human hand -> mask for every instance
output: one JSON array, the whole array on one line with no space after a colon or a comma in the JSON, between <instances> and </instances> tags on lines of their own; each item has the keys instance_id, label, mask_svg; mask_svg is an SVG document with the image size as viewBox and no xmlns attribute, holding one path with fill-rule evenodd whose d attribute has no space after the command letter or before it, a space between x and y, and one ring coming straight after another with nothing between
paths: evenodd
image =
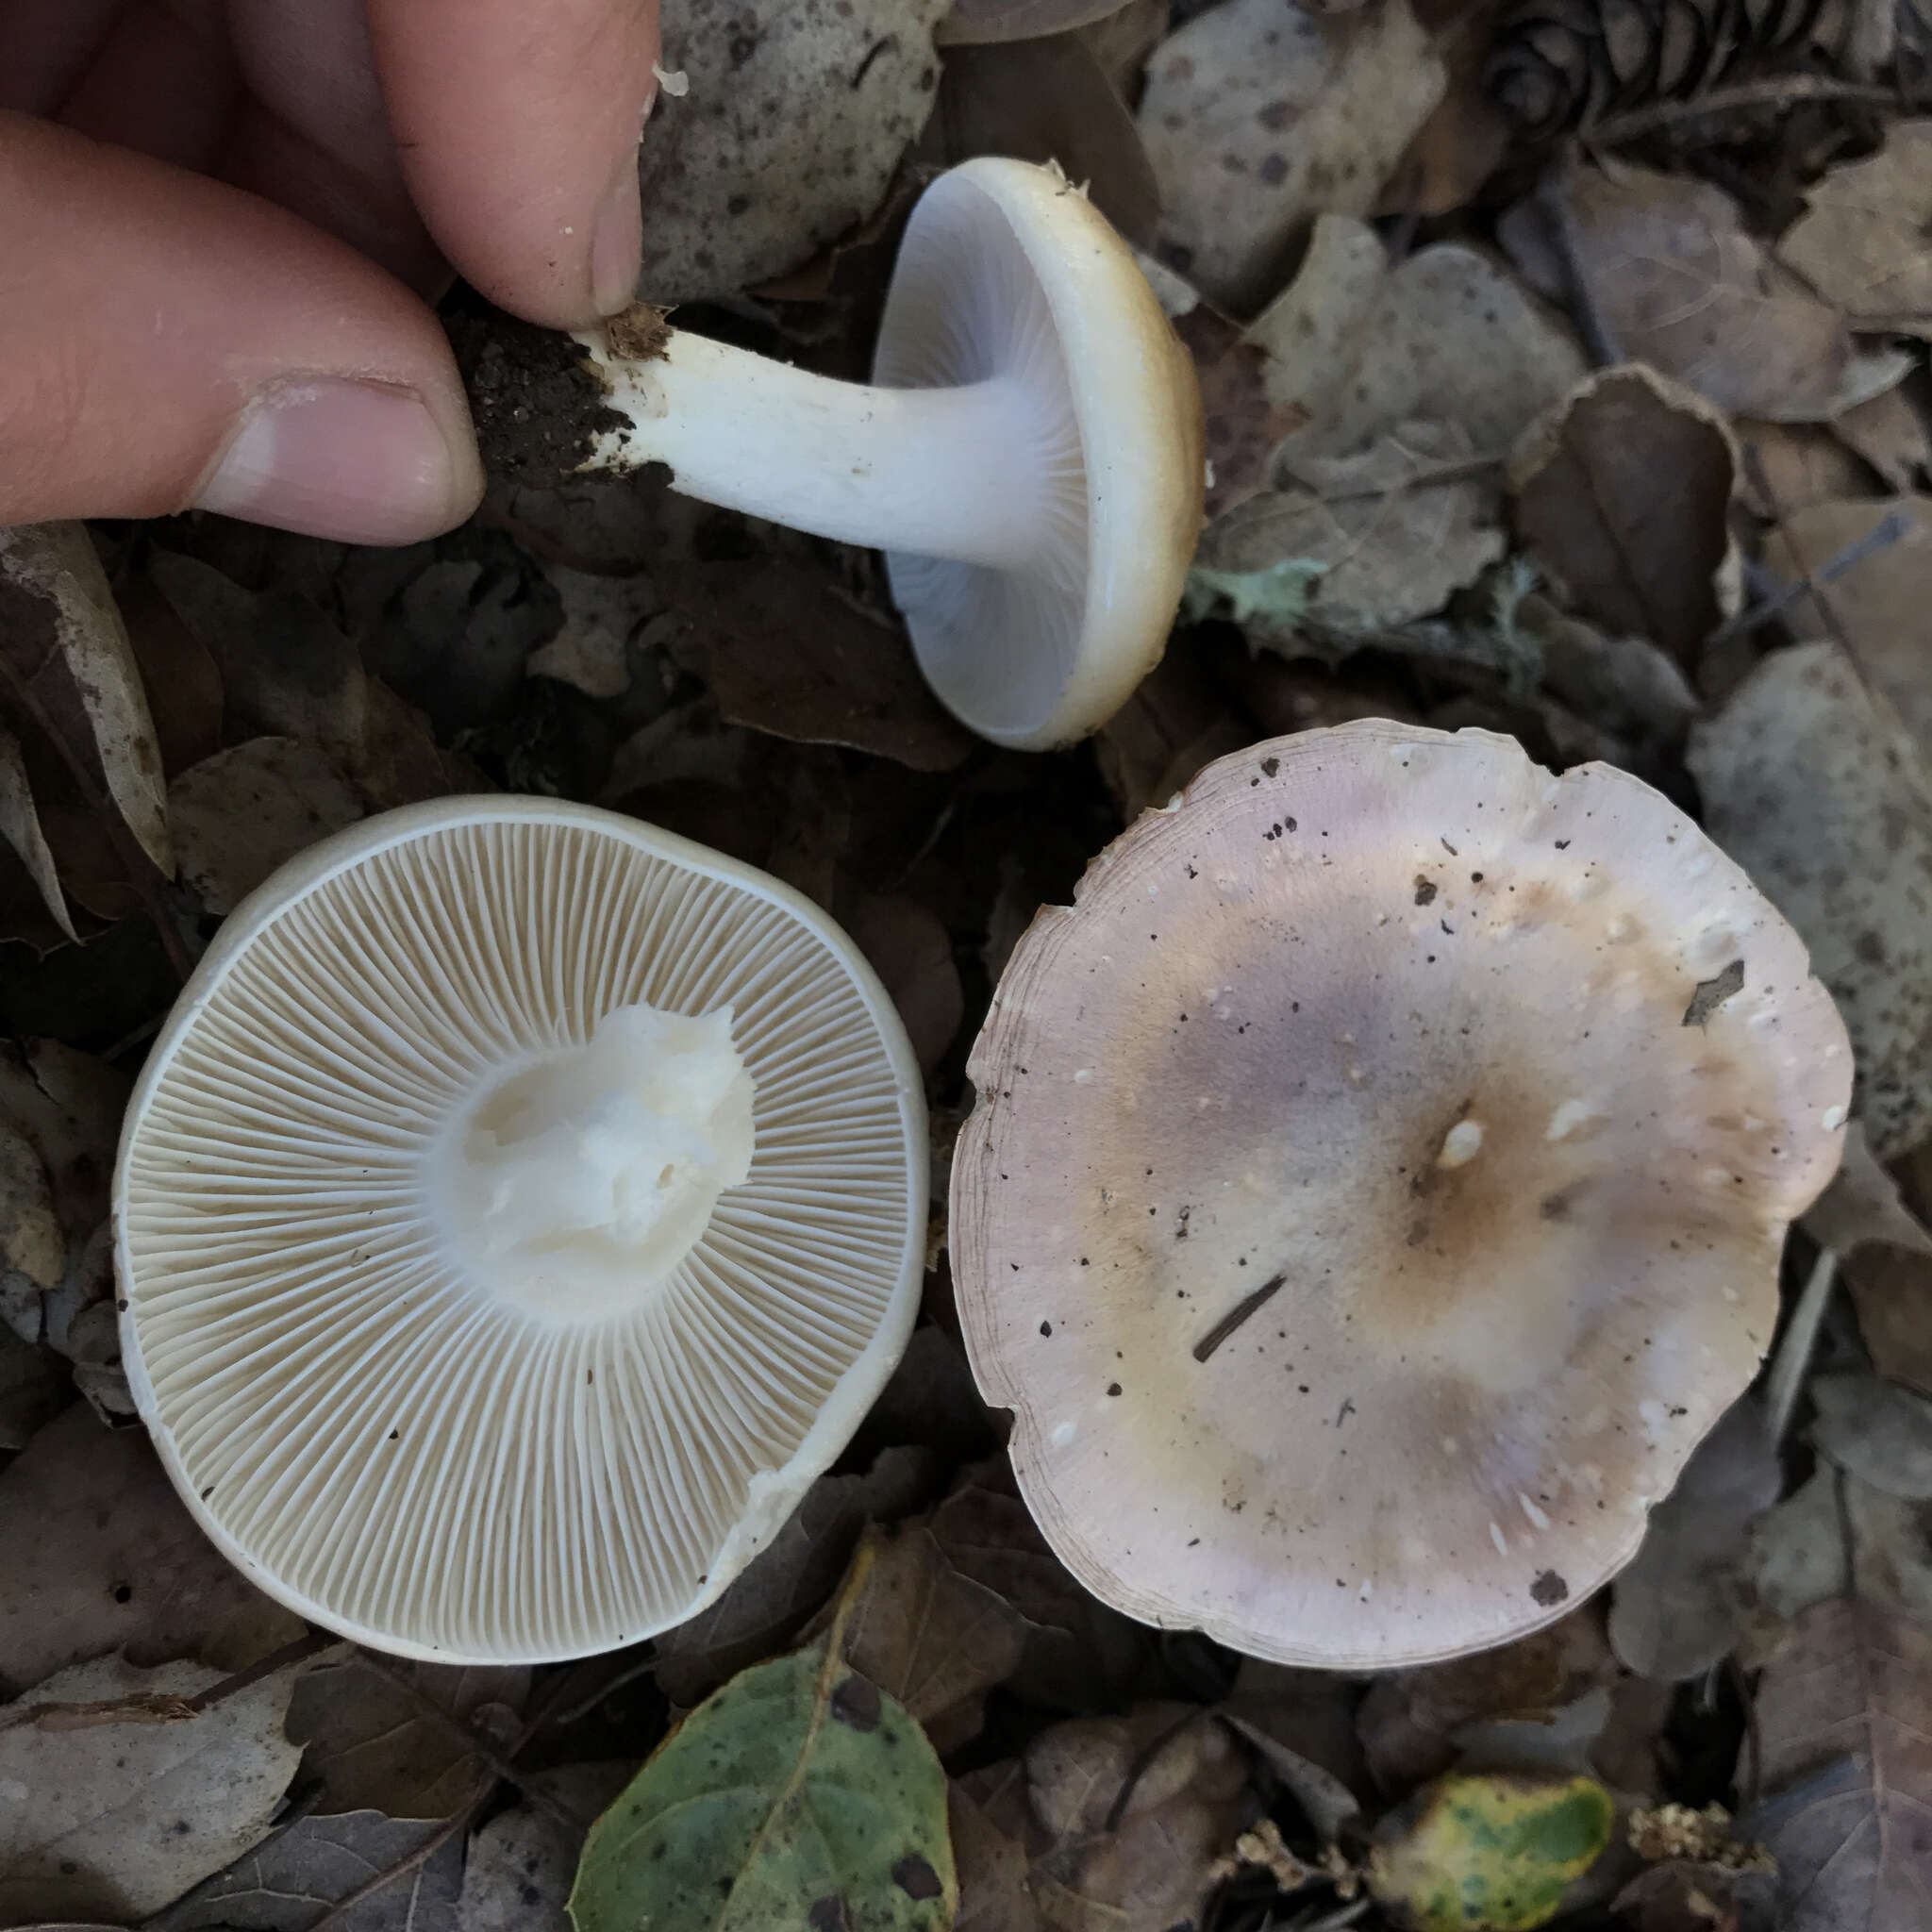
<instances>
[{"instance_id":1,"label":"human hand","mask_svg":"<svg viewBox=\"0 0 1932 1932\"><path fill-rule=\"evenodd\" d=\"M475 507L483 481L462 389L441 329L427 306L458 271L501 307L549 326L581 326L630 299L641 246L635 150L655 90L658 0L0 0L0 525L67 518L155 516L192 506L352 542L404 543L447 529Z\"/></svg>"}]
</instances>

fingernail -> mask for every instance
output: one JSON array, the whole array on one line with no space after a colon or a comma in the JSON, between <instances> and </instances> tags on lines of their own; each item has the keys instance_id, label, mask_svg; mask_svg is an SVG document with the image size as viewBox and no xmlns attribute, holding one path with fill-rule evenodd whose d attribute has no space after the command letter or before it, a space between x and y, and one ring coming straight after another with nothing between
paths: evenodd
<instances>
[{"instance_id":1,"label":"fingernail","mask_svg":"<svg viewBox=\"0 0 1932 1932\"><path fill-rule=\"evenodd\" d=\"M457 499L459 467L433 416L415 391L375 382L325 377L284 381L254 397L220 461L194 499L194 507L335 541L361 543L392 543L418 541L446 529L464 508Z\"/></svg>"},{"instance_id":2,"label":"fingernail","mask_svg":"<svg viewBox=\"0 0 1932 1932\"><path fill-rule=\"evenodd\" d=\"M640 187L635 149L626 153L608 189L593 225L591 262L592 302L599 316L614 315L634 301L641 259L642 235Z\"/></svg>"}]
</instances>

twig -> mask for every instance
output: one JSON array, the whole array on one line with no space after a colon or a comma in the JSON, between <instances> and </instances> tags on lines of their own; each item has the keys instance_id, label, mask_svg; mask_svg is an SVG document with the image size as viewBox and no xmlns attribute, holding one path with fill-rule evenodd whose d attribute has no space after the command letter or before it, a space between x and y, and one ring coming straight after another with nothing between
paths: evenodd
<instances>
[{"instance_id":1,"label":"twig","mask_svg":"<svg viewBox=\"0 0 1932 1932\"><path fill-rule=\"evenodd\" d=\"M1118 1831L1133 1793L1141 1780L1164 1750L1191 1726L1215 1714L1209 1708L1202 1707L1188 1711L1161 1731L1145 1746L1129 1766L1106 1818L1103 1830L1110 1834Z\"/></svg>"},{"instance_id":2,"label":"twig","mask_svg":"<svg viewBox=\"0 0 1932 1932\"><path fill-rule=\"evenodd\" d=\"M1837 580L1869 557L1893 544L1906 533L1906 524L1900 513L1892 510L1862 537L1844 546L1823 565L1744 608L1713 631L1703 647L1707 652L1769 623L1818 587Z\"/></svg>"},{"instance_id":3,"label":"twig","mask_svg":"<svg viewBox=\"0 0 1932 1932\"><path fill-rule=\"evenodd\" d=\"M1678 124L1769 106L1777 107L1810 101L1847 101L1908 109L1921 104L1916 97L1884 86L1843 81L1822 75L1796 75L1720 88L1690 100L1662 102L1608 117L1579 129L1579 139L1591 146L1619 145L1641 136Z\"/></svg>"},{"instance_id":4,"label":"twig","mask_svg":"<svg viewBox=\"0 0 1932 1932\"><path fill-rule=\"evenodd\" d=\"M1285 1274L1277 1274L1247 1295L1213 1326L1191 1350L1194 1359L1205 1364L1227 1339L1266 1304L1285 1283Z\"/></svg>"},{"instance_id":5,"label":"twig","mask_svg":"<svg viewBox=\"0 0 1932 1932\"><path fill-rule=\"evenodd\" d=\"M287 1667L291 1666L340 1643L340 1639L326 1632L310 1631L250 1665L222 1679L188 1701L190 1710L195 1715L220 1704Z\"/></svg>"},{"instance_id":6,"label":"twig","mask_svg":"<svg viewBox=\"0 0 1932 1932\"><path fill-rule=\"evenodd\" d=\"M1766 1381L1765 1404L1766 1424L1774 1448L1780 1447L1792 1417L1799 1393L1813 1353L1835 1277L1838 1258L1833 1250L1822 1249L1795 1308Z\"/></svg>"}]
</instances>

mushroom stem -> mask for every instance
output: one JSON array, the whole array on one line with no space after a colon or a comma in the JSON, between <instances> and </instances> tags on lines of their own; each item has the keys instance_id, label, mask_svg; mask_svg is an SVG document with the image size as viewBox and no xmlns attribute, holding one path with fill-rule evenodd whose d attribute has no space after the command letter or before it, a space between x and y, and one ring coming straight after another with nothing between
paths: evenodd
<instances>
[{"instance_id":1,"label":"mushroom stem","mask_svg":"<svg viewBox=\"0 0 1932 1932\"><path fill-rule=\"evenodd\" d=\"M829 378L703 337L670 330L660 352L645 361L616 357L601 340L580 337L606 382L608 405L627 417L630 428L601 433L584 468L628 472L660 461L673 471L672 487L684 494L835 541L1006 569L1025 565L1041 549L1045 455L1040 448L1039 409L1023 382L1006 375L953 388L885 389Z\"/></svg>"}]
</instances>

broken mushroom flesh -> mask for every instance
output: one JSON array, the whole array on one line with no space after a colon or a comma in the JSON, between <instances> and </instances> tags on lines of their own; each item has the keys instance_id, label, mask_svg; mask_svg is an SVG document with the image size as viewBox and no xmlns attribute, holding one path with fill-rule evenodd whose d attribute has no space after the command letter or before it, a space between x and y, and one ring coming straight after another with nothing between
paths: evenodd
<instances>
[{"instance_id":1,"label":"broken mushroom flesh","mask_svg":"<svg viewBox=\"0 0 1932 1932\"><path fill-rule=\"evenodd\" d=\"M827 538L880 548L922 669L938 695L969 727L998 742L1035 749L1071 741L1103 724L1161 656L1199 529L1204 480L1201 409L1191 364L1124 242L1058 170L992 157L958 166L933 183L913 210L897 258L870 385L836 381L691 333L658 330L641 354L616 355L608 332L582 338L619 421L595 433L584 469L668 466L674 490Z\"/></svg>"},{"instance_id":2,"label":"broken mushroom flesh","mask_svg":"<svg viewBox=\"0 0 1932 1932\"><path fill-rule=\"evenodd\" d=\"M1845 1032L1797 937L1730 860L1659 793L1601 764L1552 777L1508 739L1374 723L1280 739L1211 764L1170 808L1144 815L1089 868L1073 908L1044 910L1013 954L969 1065L978 1096L952 1170L951 1242L963 1332L985 1399L1015 1412L1011 1454L1024 1494L1058 1554L1091 1591L1127 1613L1287 1663L1377 1671L1493 1645L1556 1619L1625 1563L1692 1448L1752 1378L1773 1331L1783 1234L1836 1169L1853 1076Z\"/></svg>"},{"instance_id":3,"label":"broken mushroom flesh","mask_svg":"<svg viewBox=\"0 0 1932 1932\"><path fill-rule=\"evenodd\" d=\"M227 920L158 1038L130 1108L115 1178L117 1257L128 1381L172 1477L207 1533L258 1585L313 1621L386 1651L455 1662L538 1661L608 1650L685 1620L726 1587L847 1441L897 1358L915 1316L925 1234L925 1131L921 1078L895 1012L858 949L811 904L764 874L631 819L550 801L478 797L388 812L310 848Z\"/></svg>"}]
</instances>

